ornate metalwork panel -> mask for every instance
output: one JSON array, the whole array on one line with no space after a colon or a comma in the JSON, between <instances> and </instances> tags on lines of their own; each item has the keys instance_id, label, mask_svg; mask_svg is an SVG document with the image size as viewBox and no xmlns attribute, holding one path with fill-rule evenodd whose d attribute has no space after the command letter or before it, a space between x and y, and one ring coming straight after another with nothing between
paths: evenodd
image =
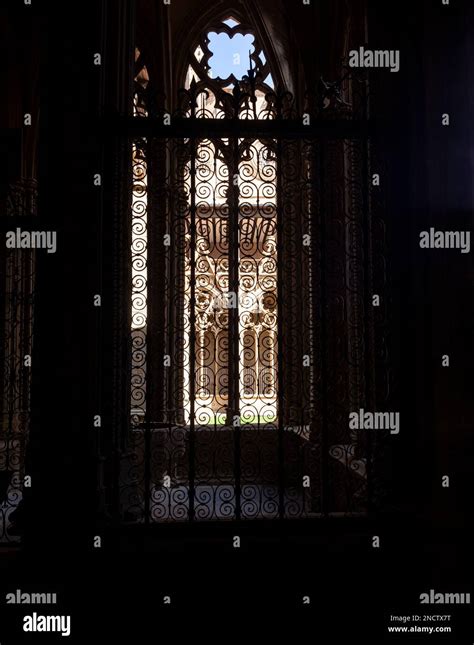
<instances>
[{"instance_id":1,"label":"ornate metalwork panel","mask_svg":"<svg viewBox=\"0 0 474 645\"><path fill-rule=\"evenodd\" d=\"M260 46L256 42L247 74L223 78L209 74L212 60L210 39L204 39L193 55L177 110L171 114L158 108L141 55L137 52L134 116L116 123L128 143L128 158L132 174L131 249L123 249L123 261L130 263L129 428L120 456L116 484L120 520L143 523L179 521L299 518L366 513L371 503L368 477L374 453L371 435L348 429L348 413L374 403L373 380L372 258L371 195L369 188L369 135L367 78L347 74L337 83L322 82L299 113L289 92L276 92ZM217 28L216 34L236 31L235 23Z\"/></svg>"}]
</instances>

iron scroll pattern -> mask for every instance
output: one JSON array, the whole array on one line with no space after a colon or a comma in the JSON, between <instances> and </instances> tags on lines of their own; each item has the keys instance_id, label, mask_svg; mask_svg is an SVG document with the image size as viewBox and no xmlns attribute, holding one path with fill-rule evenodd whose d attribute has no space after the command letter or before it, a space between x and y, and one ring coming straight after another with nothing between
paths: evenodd
<instances>
[{"instance_id":1,"label":"iron scroll pattern","mask_svg":"<svg viewBox=\"0 0 474 645\"><path fill-rule=\"evenodd\" d=\"M367 133L367 79L346 76L339 86L322 82L299 115L291 94L264 90L255 101L258 82L250 74L229 91L199 80L180 92L179 107L169 121L176 126L173 136L156 135L156 124L168 116L140 95L140 135L130 137L133 174L131 264L132 297L130 431L119 474L120 515L124 521L143 523L179 521L294 518L366 514L371 503L368 473L378 468L370 437L348 428L348 412L377 405L373 368L374 343L383 342L374 326L386 324L380 315L374 320L371 309L373 269L372 248L376 248L378 264L383 256L384 243L379 208L376 227L371 226L373 193L369 190L370 160ZM326 135L320 130L305 131L301 125L308 114L311 125L331 124ZM355 126L349 135L345 125Z\"/></svg>"}]
</instances>

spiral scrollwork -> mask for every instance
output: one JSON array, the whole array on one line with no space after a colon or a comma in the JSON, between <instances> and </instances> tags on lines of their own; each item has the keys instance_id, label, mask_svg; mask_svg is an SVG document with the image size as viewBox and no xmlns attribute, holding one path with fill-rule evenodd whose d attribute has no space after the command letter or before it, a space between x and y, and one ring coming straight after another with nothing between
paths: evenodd
<instances>
[{"instance_id":1,"label":"spiral scrollwork","mask_svg":"<svg viewBox=\"0 0 474 645\"><path fill-rule=\"evenodd\" d=\"M372 269L368 259L381 227L368 231L371 203L367 182L368 156L365 138L285 136L285 123L300 118L291 95L266 86L255 71L230 83L208 77L206 51L203 45L197 67L207 73L190 75L175 117L193 124L194 134L159 141L155 152L150 139L136 139L133 155L132 246L132 431L130 459L124 468L123 504L134 521L194 521L217 519L288 518L366 512L368 505L368 445L359 433L348 431L347 413L369 401L367 371L371 320L368 314L366 288ZM323 82L304 108L315 119L366 119L367 79L346 76L338 83ZM209 136L203 122L213 118L232 125L238 120L258 120L262 130L276 120L282 130L267 129L266 135ZM162 272L150 272L160 255ZM382 345L376 336L374 350Z\"/></svg>"}]
</instances>

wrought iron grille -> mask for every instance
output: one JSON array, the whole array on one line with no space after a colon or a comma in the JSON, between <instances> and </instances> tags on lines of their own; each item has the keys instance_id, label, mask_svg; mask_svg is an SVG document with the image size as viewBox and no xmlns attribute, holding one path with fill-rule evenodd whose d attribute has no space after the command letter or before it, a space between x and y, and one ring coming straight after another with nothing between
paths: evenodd
<instances>
[{"instance_id":1,"label":"wrought iron grille","mask_svg":"<svg viewBox=\"0 0 474 645\"><path fill-rule=\"evenodd\" d=\"M230 89L193 79L188 90L181 90L179 109L171 115L157 108L142 85L137 87L134 117L121 121L132 175L131 203L130 346L129 430L119 455L114 490L121 520L141 523L228 519L319 517L330 514L365 514L371 504L369 472L373 466L374 438L348 428L348 412L373 404L373 336L371 307L372 249L367 79L347 75L338 83L322 83L299 114L290 93L265 89L250 73Z\"/></svg>"}]
</instances>

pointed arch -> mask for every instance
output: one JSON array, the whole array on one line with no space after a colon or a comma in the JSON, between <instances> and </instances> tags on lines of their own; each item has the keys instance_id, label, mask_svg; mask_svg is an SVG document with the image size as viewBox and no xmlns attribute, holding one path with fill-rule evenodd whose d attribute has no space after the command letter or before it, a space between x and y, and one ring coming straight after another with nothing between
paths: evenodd
<instances>
[{"instance_id":1,"label":"pointed arch","mask_svg":"<svg viewBox=\"0 0 474 645\"><path fill-rule=\"evenodd\" d=\"M258 51L264 52L265 60L265 69L270 72L276 89L291 90L291 83L287 73L282 70L281 59L277 54L273 46L269 27L253 6L243 2L238 8L226 2L224 7L210 6L207 11L201 12L197 15L190 15L176 39L175 51L173 52L174 66L174 84L176 88L184 87L189 64L189 54L194 52L201 43L205 34L215 30L219 33L242 33L255 35L255 39L257 52L253 53L253 62L257 64ZM231 19L238 24L226 24L225 21Z\"/></svg>"},{"instance_id":2,"label":"pointed arch","mask_svg":"<svg viewBox=\"0 0 474 645\"><path fill-rule=\"evenodd\" d=\"M296 100L286 74L282 43L290 43L291 25L286 26L281 0L242 0L236 8L231 2L184 0L179 8L173 5L162 28L176 45L163 58L163 80L170 74L172 91L168 91L146 57L165 48L149 29L147 41L136 42L136 89L143 88L145 103L139 106L150 118L136 124L132 228L132 294L135 298L135 327L132 331L132 426L137 450L148 454L143 476L144 517L157 513L167 519L175 513L190 519L224 517L215 495L233 495L224 513L227 518L309 516L329 509L355 511L364 505L365 482L353 478L361 438L340 430L340 409L349 402L355 408L364 395L360 335L364 323L360 297L347 253L363 250L357 238L366 204L364 141L352 141L335 117L353 118L351 105L341 100L337 83L322 83L329 99L323 102L317 90L311 94L292 46L286 51L299 86ZM206 40L210 34L254 34L255 48L250 53L250 72L210 74L212 53ZM303 464L315 485L307 495L293 489ZM266 71L271 71L276 92L263 95L268 107L257 109ZM161 442L158 466L153 465L152 436ZM162 472L174 473L170 491L160 486ZM184 485L183 505L175 507L171 496ZM203 487L213 487L213 499L207 503L201 498ZM155 504L148 492L153 481L162 501ZM157 98L162 88L167 98L165 115ZM158 123L166 115L172 119L170 132ZM334 372L328 371L328 356L338 356ZM185 78L191 63L196 82L187 84ZM334 273L325 267L331 263L345 269ZM335 292L333 311L324 305ZM296 507L284 499L288 494L297 500ZM229 42L223 52L233 61ZM300 118L311 112L311 124ZM328 121L338 129L321 127ZM350 346L350 361L343 351Z\"/></svg>"}]
</instances>

